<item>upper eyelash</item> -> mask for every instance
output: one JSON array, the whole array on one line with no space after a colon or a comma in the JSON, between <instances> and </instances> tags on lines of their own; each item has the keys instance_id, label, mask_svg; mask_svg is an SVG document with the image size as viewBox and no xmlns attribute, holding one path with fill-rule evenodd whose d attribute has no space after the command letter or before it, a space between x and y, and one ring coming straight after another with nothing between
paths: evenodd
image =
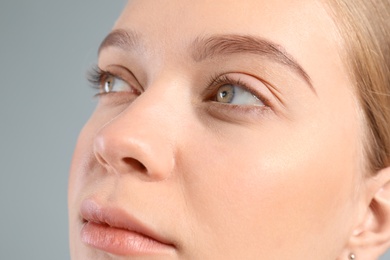
<instances>
[{"instance_id":1,"label":"upper eyelash","mask_svg":"<svg viewBox=\"0 0 390 260\"><path fill-rule=\"evenodd\" d=\"M228 75L224 74L226 75L219 75L211 77L208 84L207 85L207 92L211 92L213 93L212 97L217 88L225 84L231 84L236 85L244 89L254 95L262 101L265 105L270 107L270 104L269 99L258 93L253 91L251 87L249 86L244 82L239 79L233 78Z\"/></svg>"},{"instance_id":2,"label":"upper eyelash","mask_svg":"<svg viewBox=\"0 0 390 260\"><path fill-rule=\"evenodd\" d=\"M253 93L252 88L250 87L244 82L239 79L233 78L225 74L226 75L220 75L212 76L209 81L207 85L206 92L216 92L215 88L223 85L224 84L233 84L243 88L251 93L260 99L266 106L270 106L268 99L261 95L257 93ZM101 90L102 84L108 77L117 77L108 71L102 70L96 65L92 67L87 71L87 79L94 89ZM96 96L100 95L102 93L97 93Z\"/></svg>"},{"instance_id":3,"label":"upper eyelash","mask_svg":"<svg viewBox=\"0 0 390 260\"><path fill-rule=\"evenodd\" d=\"M207 89L210 90L214 88L217 84L217 86L228 83L232 84L238 84L238 82L235 82L240 80L234 80L229 77L230 76L224 75L219 75L215 76L212 76L209 81L207 85L208 86Z\"/></svg>"},{"instance_id":4,"label":"upper eyelash","mask_svg":"<svg viewBox=\"0 0 390 260\"><path fill-rule=\"evenodd\" d=\"M92 85L92 87L96 89L100 89L101 87L102 82L106 79L111 76L113 76L110 72L102 70L96 65L91 68L91 69L87 71L87 78L88 82Z\"/></svg>"},{"instance_id":5,"label":"upper eyelash","mask_svg":"<svg viewBox=\"0 0 390 260\"><path fill-rule=\"evenodd\" d=\"M135 88L129 83L125 80L124 80L119 76L115 73L113 73L107 70L103 70L96 65L92 67L87 71L87 79L93 89L97 90L97 93L93 97L97 97L114 93L112 92L107 92L104 90L104 86L108 78L112 77L123 81L130 86L131 90L130 92L131 92L135 94L141 94L141 92Z\"/></svg>"}]
</instances>

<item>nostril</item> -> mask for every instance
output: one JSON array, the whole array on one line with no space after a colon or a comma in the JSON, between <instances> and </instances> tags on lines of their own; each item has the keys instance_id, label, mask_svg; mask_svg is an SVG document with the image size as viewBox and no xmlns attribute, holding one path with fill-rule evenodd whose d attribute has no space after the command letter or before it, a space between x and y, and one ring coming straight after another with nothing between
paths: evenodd
<instances>
[{"instance_id":1,"label":"nostril","mask_svg":"<svg viewBox=\"0 0 390 260\"><path fill-rule=\"evenodd\" d=\"M134 170L142 173L146 173L147 172L147 168L139 161L133 158L127 157L122 159L125 164L129 166Z\"/></svg>"}]
</instances>

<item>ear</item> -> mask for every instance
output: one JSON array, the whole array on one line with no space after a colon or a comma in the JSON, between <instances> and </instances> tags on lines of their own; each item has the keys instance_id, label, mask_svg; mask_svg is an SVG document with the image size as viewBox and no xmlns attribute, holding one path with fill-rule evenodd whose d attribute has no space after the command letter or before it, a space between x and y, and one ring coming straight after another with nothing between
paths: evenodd
<instances>
[{"instance_id":1,"label":"ear","mask_svg":"<svg viewBox=\"0 0 390 260\"><path fill-rule=\"evenodd\" d=\"M367 182L366 189L368 198L368 202L365 207L363 216L356 227L354 229L347 245L348 256L352 253L355 255L356 259L376 259L386 251L390 246L390 166L378 172L375 176L370 178ZM349 259L348 257L344 259Z\"/></svg>"}]
</instances>

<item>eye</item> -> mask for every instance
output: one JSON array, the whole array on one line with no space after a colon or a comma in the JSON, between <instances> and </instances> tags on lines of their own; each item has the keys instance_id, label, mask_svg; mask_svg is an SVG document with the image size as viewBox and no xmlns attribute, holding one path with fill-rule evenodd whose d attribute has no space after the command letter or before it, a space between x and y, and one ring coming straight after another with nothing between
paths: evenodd
<instances>
[{"instance_id":1,"label":"eye","mask_svg":"<svg viewBox=\"0 0 390 260\"><path fill-rule=\"evenodd\" d=\"M265 105L260 99L250 92L242 87L239 86L235 84L224 84L219 87L216 94L215 100L216 102L225 103L236 105L248 105L265 106Z\"/></svg>"},{"instance_id":2,"label":"eye","mask_svg":"<svg viewBox=\"0 0 390 260\"><path fill-rule=\"evenodd\" d=\"M112 75L106 75L106 76L102 78L100 86L100 93L123 92L126 91L131 91L132 89L129 85L128 83L121 79Z\"/></svg>"},{"instance_id":3,"label":"eye","mask_svg":"<svg viewBox=\"0 0 390 260\"><path fill-rule=\"evenodd\" d=\"M98 90L97 96L102 95L113 93L117 93L121 92L127 94L132 93L130 94L140 95L142 89L135 78L132 73L124 69L118 68L111 68L113 71L113 73L105 70L103 70L98 67L94 67L88 72L87 77L93 88Z\"/></svg>"}]
</instances>

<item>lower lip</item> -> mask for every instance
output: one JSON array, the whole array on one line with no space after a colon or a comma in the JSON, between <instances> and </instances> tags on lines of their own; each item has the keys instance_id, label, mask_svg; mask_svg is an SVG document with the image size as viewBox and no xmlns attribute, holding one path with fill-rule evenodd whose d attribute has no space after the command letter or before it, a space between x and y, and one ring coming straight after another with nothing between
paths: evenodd
<instances>
[{"instance_id":1,"label":"lower lip","mask_svg":"<svg viewBox=\"0 0 390 260\"><path fill-rule=\"evenodd\" d=\"M85 244L112 254L119 255L133 256L144 255L167 254L173 250L172 246L164 244L151 238L138 233L127 230L112 227L102 224L90 222L86 222L81 231L81 239Z\"/></svg>"}]
</instances>

